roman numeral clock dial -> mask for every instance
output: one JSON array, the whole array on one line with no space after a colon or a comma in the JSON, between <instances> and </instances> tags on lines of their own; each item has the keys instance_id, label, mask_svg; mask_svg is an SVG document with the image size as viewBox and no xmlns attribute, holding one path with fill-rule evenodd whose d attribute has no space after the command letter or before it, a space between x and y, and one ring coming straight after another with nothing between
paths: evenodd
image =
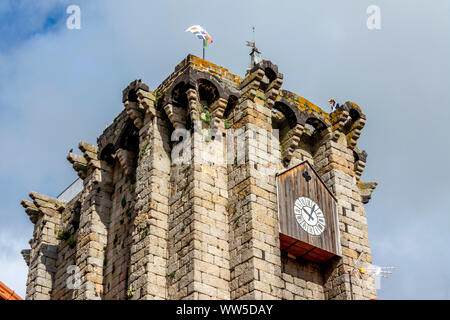
<instances>
[{"instance_id":1,"label":"roman numeral clock dial","mask_svg":"<svg viewBox=\"0 0 450 320\"><path fill-rule=\"evenodd\" d=\"M325 229L325 219L322 211L316 203L312 200L306 197L300 197L295 201L294 208L294 213L297 221L302 229L308 233L312 235L318 235L322 234Z\"/></svg>"}]
</instances>

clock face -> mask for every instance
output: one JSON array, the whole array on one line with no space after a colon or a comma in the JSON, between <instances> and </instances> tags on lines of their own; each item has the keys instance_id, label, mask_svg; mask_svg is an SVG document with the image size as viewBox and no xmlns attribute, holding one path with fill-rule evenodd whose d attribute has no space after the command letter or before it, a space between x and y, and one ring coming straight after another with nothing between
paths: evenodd
<instances>
[{"instance_id":1,"label":"clock face","mask_svg":"<svg viewBox=\"0 0 450 320\"><path fill-rule=\"evenodd\" d=\"M323 213L319 207L315 202L310 199L306 197L299 197L295 202L294 207L294 211L296 219L299 224L303 230L312 235L320 235L325 229L325 219Z\"/></svg>"}]
</instances>

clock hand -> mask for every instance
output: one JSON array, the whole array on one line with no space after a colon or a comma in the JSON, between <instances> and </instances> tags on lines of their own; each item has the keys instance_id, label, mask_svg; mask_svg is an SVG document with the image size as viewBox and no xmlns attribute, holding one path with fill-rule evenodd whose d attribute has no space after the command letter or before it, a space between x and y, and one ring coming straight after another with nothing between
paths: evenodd
<instances>
[{"instance_id":1,"label":"clock hand","mask_svg":"<svg viewBox=\"0 0 450 320\"><path fill-rule=\"evenodd\" d=\"M311 214L309 216L309 220L313 219L312 213L313 214L314 213L316 205L314 204L312 208L311 209Z\"/></svg>"},{"instance_id":2,"label":"clock hand","mask_svg":"<svg viewBox=\"0 0 450 320\"><path fill-rule=\"evenodd\" d=\"M312 210L311 213L308 213L306 209L304 207L303 210L308 216L308 220L311 220L313 218L312 215Z\"/></svg>"}]
</instances>

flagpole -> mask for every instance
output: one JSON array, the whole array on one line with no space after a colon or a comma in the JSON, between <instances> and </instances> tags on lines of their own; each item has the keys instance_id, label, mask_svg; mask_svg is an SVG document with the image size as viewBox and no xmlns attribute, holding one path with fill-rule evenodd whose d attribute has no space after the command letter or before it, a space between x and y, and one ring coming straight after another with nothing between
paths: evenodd
<instances>
[{"instance_id":1,"label":"flagpole","mask_svg":"<svg viewBox=\"0 0 450 320\"><path fill-rule=\"evenodd\" d=\"M211 37L202 27L198 25L194 25L185 30L188 32L188 31L192 33L199 39L203 39L203 46L202 50L203 54L202 55L203 59L205 59L206 52L206 48L208 44L208 42L212 43L213 41Z\"/></svg>"},{"instance_id":2,"label":"flagpole","mask_svg":"<svg viewBox=\"0 0 450 320\"><path fill-rule=\"evenodd\" d=\"M203 60L205 60L205 49L207 40L205 38L203 41Z\"/></svg>"}]
</instances>

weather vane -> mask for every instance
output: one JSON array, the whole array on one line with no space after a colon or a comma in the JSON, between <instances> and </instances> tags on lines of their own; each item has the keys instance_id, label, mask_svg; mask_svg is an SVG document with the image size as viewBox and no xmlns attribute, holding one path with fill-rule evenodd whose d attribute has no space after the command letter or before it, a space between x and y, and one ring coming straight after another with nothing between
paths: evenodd
<instances>
[{"instance_id":1,"label":"weather vane","mask_svg":"<svg viewBox=\"0 0 450 320\"><path fill-rule=\"evenodd\" d=\"M259 51L255 43L255 28L256 27L252 26L253 36L253 41L250 41L246 40L246 44L247 46L252 48L252 50L250 54L250 61L249 66L247 70L247 72L251 70L254 66L262 61L262 59Z\"/></svg>"},{"instance_id":2,"label":"weather vane","mask_svg":"<svg viewBox=\"0 0 450 320\"><path fill-rule=\"evenodd\" d=\"M256 44L255 39L255 28L256 27L252 26L253 36L253 41L250 41L246 40L247 44L246 45L252 48L252 52L255 51L259 53L259 52L257 48L255 42Z\"/></svg>"}]
</instances>

